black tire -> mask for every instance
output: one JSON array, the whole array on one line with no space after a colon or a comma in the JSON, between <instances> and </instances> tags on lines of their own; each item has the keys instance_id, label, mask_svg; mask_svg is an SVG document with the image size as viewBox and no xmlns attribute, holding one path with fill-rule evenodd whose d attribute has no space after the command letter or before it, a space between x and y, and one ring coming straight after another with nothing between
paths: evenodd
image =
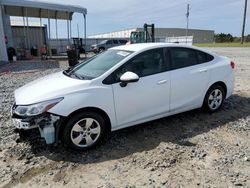
<instances>
[{"instance_id":1,"label":"black tire","mask_svg":"<svg viewBox=\"0 0 250 188\"><path fill-rule=\"evenodd\" d=\"M72 116L66 124L63 133L63 141L67 147L69 147L76 150L80 150L82 151L87 150L93 148L101 142L105 136L107 131L104 118L100 115L94 112L82 112L73 116ZM84 134L86 135L84 136L90 136L91 138L91 135L87 135L87 133L82 133L75 131L72 130L77 123L82 124L85 122L85 125L80 125L83 127L82 128L86 126L87 122L87 121L83 120L86 119L86 118L95 120L92 125L98 127L98 123L100 128L100 133L97 139L90 145L84 146L83 147L84 143L80 147L81 141L78 146L73 142L74 134L78 134L79 133L79 135L74 138L76 138L81 135ZM83 138L82 141L83 142L85 141L86 143L84 144L87 144L87 139ZM94 127L92 130L95 129Z\"/></svg>"},{"instance_id":2,"label":"black tire","mask_svg":"<svg viewBox=\"0 0 250 188\"><path fill-rule=\"evenodd\" d=\"M212 113L218 111L222 106L224 102L224 100L226 96L225 96L226 94L224 88L220 85L214 85L210 87L205 96L205 98L203 104L203 109L208 112ZM216 91L221 92L222 98L221 97L221 102L218 102L218 98L216 101L216 97L215 97L212 99L208 98L212 95L212 96L214 95ZM212 102L216 102L217 101L218 105L214 104L215 108L210 107L212 106Z\"/></svg>"},{"instance_id":3,"label":"black tire","mask_svg":"<svg viewBox=\"0 0 250 188\"><path fill-rule=\"evenodd\" d=\"M101 47L100 49L99 47L99 53L101 53L105 51L105 48Z\"/></svg>"}]
</instances>

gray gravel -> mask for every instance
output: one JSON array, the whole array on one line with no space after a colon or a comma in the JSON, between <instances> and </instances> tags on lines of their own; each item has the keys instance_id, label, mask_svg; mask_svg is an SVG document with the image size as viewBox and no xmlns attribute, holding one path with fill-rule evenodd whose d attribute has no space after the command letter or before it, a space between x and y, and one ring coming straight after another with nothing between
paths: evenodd
<instances>
[{"instance_id":1,"label":"gray gravel","mask_svg":"<svg viewBox=\"0 0 250 188\"><path fill-rule=\"evenodd\" d=\"M49 187L53 186L80 187L250 187L250 48L212 48L211 50L230 57L237 64L236 77L236 83L234 95L226 101L224 106L219 112L212 114L205 113L200 110L195 110L115 132L111 135L110 139L106 141L100 146L93 150L81 153L67 150L60 146L52 148L45 145L44 141L37 136L37 131L33 131L21 137L13 131L13 126L9 114L10 107L13 102L13 91L28 82L48 74L59 71L66 67L64 62L60 64L52 63L47 64L33 63L13 64L6 66L0 66L0 170L0 187Z\"/></svg>"}]
</instances>

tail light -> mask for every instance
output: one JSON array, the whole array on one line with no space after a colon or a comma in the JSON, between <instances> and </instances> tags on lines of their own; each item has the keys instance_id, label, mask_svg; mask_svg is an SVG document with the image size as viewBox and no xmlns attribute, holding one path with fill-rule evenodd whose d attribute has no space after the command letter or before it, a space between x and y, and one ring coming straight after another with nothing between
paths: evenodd
<instances>
[{"instance_id":1,"label":"tail light","mask_svg":"<svg viewBox=\"0 0 250 188\"><path fill-rule=\"evenodd\" d=\"M235 69L235 64L232 60L230 63L232 69Z\"/></svg>"}]
</instances>

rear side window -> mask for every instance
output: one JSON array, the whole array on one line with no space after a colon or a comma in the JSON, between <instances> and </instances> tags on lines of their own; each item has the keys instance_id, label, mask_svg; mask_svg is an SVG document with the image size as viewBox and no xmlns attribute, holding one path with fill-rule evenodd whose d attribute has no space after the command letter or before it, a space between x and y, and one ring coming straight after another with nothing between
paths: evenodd
<instances>
[{"instance_id":1,"label":"rear side window","mask_svg":"<svg viewBox=\"0 0 250 188\"><path fill-rule=\"evenodd\" d=\"M176 47L178 48L170 48L170 50L171 68L173 70L177 69L191 66L208 62L213 60L214 58L214 57L204 52L198 50L187 48L180 48Z\"/></svg>"},{"instance_id":2,"label":"rear side window","mask_svg":"<svg viewBox=\"0 0 250 188\"><path fill-rule=\"evenodd\" d=\"M117 40L113 40L114 45L115 44L118 44L118 41Z\"/></svg>"},{"instance_id":3,"label":"rear side window","mask_svg":"<svg viewBox=\"0 0 250 188\"><path fill-rule=\"evenodd\" d=\"M194 65L198 64L198 60L197 58L196 51L188 48L171 48L170 51L170 55L172 67L172 69L177 69Z\"/></svg>"},{"instance_id":4,"label":"rear side window","mask_svg":"<svg viewBox=\"0 0 250 188\"><path fill-rule=\"evenodd\" d=\"M207 62L212 61L214 58L212 55L207 54Z\"/></svg>"},{"instance_id":5,"label":"rear side window","mask_svg":"<svg viewBox=\"0 0 250 188\"><path fill-rule=\"evenodd\" d=\"M198 63L205 63L213 60L214 58L214 57L204 52L198 51L197 52Z\"/></svg>"}]
</instances>

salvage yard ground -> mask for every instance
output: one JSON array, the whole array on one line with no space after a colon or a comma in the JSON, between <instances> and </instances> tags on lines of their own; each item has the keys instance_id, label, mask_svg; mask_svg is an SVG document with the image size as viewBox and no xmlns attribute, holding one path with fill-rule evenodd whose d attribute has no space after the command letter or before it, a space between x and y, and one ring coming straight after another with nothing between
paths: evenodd
<instances>
[{"instance_id":1,"label":"salvage yard ground","mask_svg":"<svg viewBox=\"0 0 250 188\"><path fill-rule=\"evenodd\" d=\"M38 138L36 132L29 133L26 138L20 138L18 134L13 132L14 127L10 118L10 107L13 102L13 90L35 79L66 68L65 62L44 64L34 63L10 64L6 66L0 66L0 187L50 187L54 186L79 187L198 187L250 187L250 48L208 48L213 51L231 58L237 64L235 90L233 96L227 100L221 110L213 114L209 114L196 110L125 129L112 133L111 138L96 149L86 152L75 152L65 149L60 146L56 148L47 147L42 140Z\"/></svg>"}]
</instances>

